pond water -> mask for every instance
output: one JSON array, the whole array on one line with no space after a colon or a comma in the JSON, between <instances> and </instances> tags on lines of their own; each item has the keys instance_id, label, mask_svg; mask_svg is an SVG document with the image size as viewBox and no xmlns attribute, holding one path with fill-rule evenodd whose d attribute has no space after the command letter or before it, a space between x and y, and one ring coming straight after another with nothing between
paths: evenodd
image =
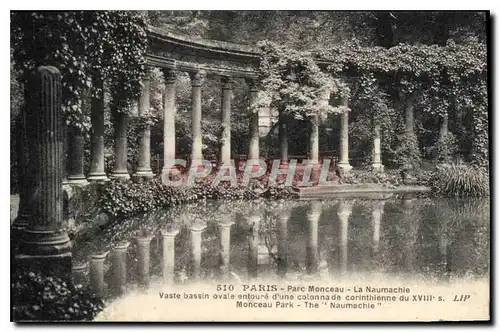
<instances>
[{"instance_id":1,"label":"pond water","mask_svg":"<svg viewBox=\"0 0 500 332\"><path fill-rule=\"evenodd\" d=\"M338 199L298 201L207 202L176 207L167 211L158 211L128 220L91 237L86 243L76 243L73 257L84 257L93 251L111 250L115 244L128 239L139 230L146 230L153 235L150 248L150 272L152 277L171 272L170 278L179 283L188 283L194 280L218 280L222 278L244 281L254 278L278 277L287 279L316 278L327 279L367 274L445 280L455 277L483 277L489 275L490 217L490 202L484 199L390 199ZM136 280L137 245L133 243L128 249L129 281ZM171 254L166 253L160 229L176 232ZM165 265L174 266L164 271Z\"/></svg>"},{"instance_id":2,"label":"pond water","mask_svg":"<svg viewBox=\"0 0 500 332\"><path fill-rule=\"evenodd\" d=\"M76 244L75 257L84 256L91 251L106 251L137 234L149 234L152 241L132 241L128 248L126 282L121 295L108 297L106 309L95 319L99 321L219 321L278 320L335 321L396 320L400 321L468 318L481 319L488 318L490 257L490 204L488 200L468 199L437 199L393 198L387 197L370 199L337 199L298 201L207 202L176 207L165 211L157 211L119 223L106 231L95 234L89 242ZM245 295L245 285L275 285L277 291L267 295L290 299L289 289L295 285L345 286L349 295L349 287L408 287L411 296L435 294L446 301L380 303L372 310L365 311L328 309L327 302L312 300L320 309L309 311L281 311L258 309L237 309L238 302L212 299L214 294ZM172 293L182 296L189 294L203 294L209 299L167 301L158 296ZM116 283L109 257L105 263L107 289ZM471 302L454 302L458 290L471 295ZM231 285L235 292L227 292L216 285ZM247 295L265 296L266 292L255 293L250 291Z\"/></svg>"}]
</instances>

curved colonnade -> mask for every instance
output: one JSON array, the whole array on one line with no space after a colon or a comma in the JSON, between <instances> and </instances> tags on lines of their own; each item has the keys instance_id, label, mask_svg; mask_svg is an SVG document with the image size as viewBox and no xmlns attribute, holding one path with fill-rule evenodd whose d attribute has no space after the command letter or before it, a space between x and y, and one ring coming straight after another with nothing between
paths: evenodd
<instances>
[{"instance_id":1,"label":"curved colonnade","mask_svg":"<svg viewBox=\"0 0 500 332\"><path fill-rule=\"evenodd\" d=\"M230 116L232 109L231 105L232 83L235 79L245 79L249 87L249 106L255 101L258 93L257 71L260 59L259 51L253 47L217 41L198 40L176 35L150 26L148 35L149 45L147 60L149 69L157 67L163 71L165 87L163 98L164 124L164 166L162 173L168 173L176 156L175 117L175 83L179 72L189 72L192 89L192 105L191 109L192 125L191 130L193 143L189 158L191 167L199 165L203 159L201 122L203 114L202 110L201 89L205 78L209 75L220 77L221 83L221 145L218 163L222 165L230 163L231 157L231 127ZM69 143L73 148L68 163L67 182L71 184L85 183L87 181L105 181L109 177L130 178L127 168L127 159L126 114L118 114L113 118L115 131L115 167L111 174L106 175L104 159L104 94L94 98L90 104L92 119L92 129L91 168L87 179L83 168L83 136L73 133L69 137ZM150 146L150 128L146 125L141 133L139 155L135 176L148 179L154 176L151 169ZM350 169L349 152L348 113L344 112L341 116L340 154L338 166L346 170ZM249 160L259 160L259 115L257 111L249 118L250 136L247 155ZM315 122L311 131L309 156L315 163L319 162L319 133L318 126ZM142 83L142 91L139 103L139 116L150 109L149 81L146 77ZM288 157L287 126L280 126L280 160L287 163ZM373 148L373 169L382 169L380 141L380 135L374 135ZM94 80L94 84L102 87L105 82ZM380 127L375 124L374 132L379 133Z\"/></svg>"}]
</instances>

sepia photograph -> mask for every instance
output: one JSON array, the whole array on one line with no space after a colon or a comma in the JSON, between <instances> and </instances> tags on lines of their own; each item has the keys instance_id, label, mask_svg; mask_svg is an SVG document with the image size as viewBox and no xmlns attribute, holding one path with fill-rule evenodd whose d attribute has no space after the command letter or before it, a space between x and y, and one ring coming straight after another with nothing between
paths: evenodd
<instances>
[{"instance_id":1,"label":"sepia photograph","mask_svg":"<svg viewBox=\"0 0 500 332\"><path fill-rule=\"evenodd\" d=\"M491 27L490 10L371 10L10 10L10 322L52 322L491 322L491 141Z\"/></svg>"}]
</instances>

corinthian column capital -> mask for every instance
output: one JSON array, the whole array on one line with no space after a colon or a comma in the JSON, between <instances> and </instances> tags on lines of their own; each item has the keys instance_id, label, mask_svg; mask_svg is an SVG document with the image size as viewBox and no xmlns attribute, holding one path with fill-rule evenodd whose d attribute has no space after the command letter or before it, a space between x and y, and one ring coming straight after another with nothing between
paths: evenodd
<instances>
[{"instance_id":1,"label":"corinthian column capital","mask_svg":"<svg viewBox=\"0 0 500 332\"><path fill-rule=\"evenodd\" d=\"M193 87L200 87L203 83L206 76L206 74L200 71L196 72L190 72L189 74L191 79L191 83Z\"/></svg>"},{"instance_id":2,"label":"corinthian column capital","mask_svg":"<svg viewBox=\"0 0 500 332\"><path fill-rule=\"evenodd\" d=\"M246 82L248 85L251 92L257 92L258 90L258 83L257 79L253 78L245 78Z\"/></svg>"},{"instance_id":3,"label":"corinthian column capital","mask_svg":"<svg viewBox=\"0 0 500 332\"><path fill-rule=\"evenodd\" d=\"M178 72L172 69L168 68L163 68L162 71L164 76L164 80L166 84L174 84L176 81L178 74Z\"/></svg>"},{"instance_id":4,"label":"corinthian column capital","mask_svg":"<svg viewBox=\"0 0 500 332\"><path fill-rule=\"evenodd\" d=\"M234 79L232 77L228 76L223 76L221 77L222 89L224 90L228 90L232 89L232 84L234 83Z\"/></svg>"}]
</instances>

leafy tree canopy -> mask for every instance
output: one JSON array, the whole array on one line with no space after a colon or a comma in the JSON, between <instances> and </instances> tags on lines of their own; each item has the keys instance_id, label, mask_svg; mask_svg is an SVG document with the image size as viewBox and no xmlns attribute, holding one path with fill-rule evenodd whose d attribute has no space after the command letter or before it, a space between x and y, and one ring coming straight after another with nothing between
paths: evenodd
<instances>
[{"instance_id":1,"label":"leafy tree canopy","mask_svg":"<svg viewBox=\"0 0 500 332\"><path fill-rule=\"evenodd\" d=\"M146 17L144 12L122 11L75 11L55 12L45 11L35 12L33 11L11 12L12 42L14 66L25 77L40 65L55 65L63 74L63 103L68 122L83 128L90 126L89 118L82 118L82 111L80 102L82 89L91 87L93 77L106 81L114 97L113 101L122 112L140 95L140 80L145 72L145 56L147 48ZM119 98L112 92L120 91ZM99 93L98 89L94 88L94 93Z\"/></svg>"}]
</instances>

